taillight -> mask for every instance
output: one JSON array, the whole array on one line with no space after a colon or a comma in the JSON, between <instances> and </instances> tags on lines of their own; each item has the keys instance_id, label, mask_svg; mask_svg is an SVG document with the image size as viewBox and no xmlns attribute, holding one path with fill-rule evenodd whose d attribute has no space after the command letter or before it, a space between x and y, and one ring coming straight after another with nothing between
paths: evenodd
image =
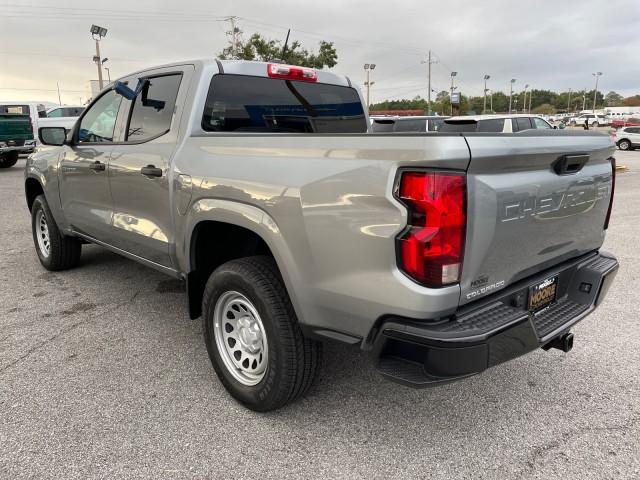
<instances>
[{"instance_id":1,"label":"taillight","mask_svg":"<svg viewBox=\"0 0 640 480\"><path fill-rule=\"evenodd\" d=\"M269 77L316 82L317 80L316 69L295 66L278 64L268 64L268 75Z\"/></svg>"},{"instance_id":2,"label":"taillight","mask_svg":"<svg viewBox=\"0 0 640 480\"><path fill-rule=\"evenodd\" d=\"M405 171L401 174L397 197L408 209L408 227L398 239L398 248L400 268L409 276L425 286L440 287L459 282L462 270L466 224L466 177L457 173Z\"/></svg>"},{"instance_id":3,"label":"taillight","mask_svg":"<svg viewBox=\"0 0 640 480\"><path fill-rule=\"evenodd\" d=\"M612 212L614 196L615 189L616 173L616 160L613 156L610 159L612 167L612 184L611 189L610 204L608 209L604 226L604 230L608 229L610 218Z\"/></svg>"}]
</instances>

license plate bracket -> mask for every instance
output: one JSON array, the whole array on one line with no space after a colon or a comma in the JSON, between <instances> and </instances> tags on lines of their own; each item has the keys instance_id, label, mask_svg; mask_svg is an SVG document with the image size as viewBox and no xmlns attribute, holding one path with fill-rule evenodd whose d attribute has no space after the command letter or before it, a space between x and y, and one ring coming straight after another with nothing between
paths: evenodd
<instances>
[{"instance_id":1,"label":"license plate bracket","mask_svg":"<svg viewBox=\"0 0 640 480\"><path fill-rule=\"evenodd\" d=\"M528 310L533 313L538 312L550 306L556 302L558 274L554 276L549 277L529 287L528 306Z\"/></svg>"}]
</instances>

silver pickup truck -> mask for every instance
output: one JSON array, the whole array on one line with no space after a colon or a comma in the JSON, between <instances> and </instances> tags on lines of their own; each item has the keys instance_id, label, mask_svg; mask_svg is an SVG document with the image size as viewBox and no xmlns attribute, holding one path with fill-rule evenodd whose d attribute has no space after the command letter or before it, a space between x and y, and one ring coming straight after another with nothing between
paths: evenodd
<instances>
[{"instance_id":1,"label":"silver pickup truck","mask_svg":"<svg viewBox=\"0 0 640 480\"><path fill-rule=\"evenodd\" d=\"M619 267L614 256L600 251L611 211L615 180L614 144L608 135L599 132L527 131L512 134L464 133L370 134L361 94L348 78L308 68L254 62L203 60L157 67L121 78L101 93L84 112L67 136L62 128L40 128L43 145L27 160L25 186L37 255L45 269L60 270L79 265L83 242L97 244L186 282L190 318L203 317L205 343L218 378L234 398L254 411L273 410L307 393L318 373L324 341L336 341L369 351L377 367L389 380L415 387L432 386L467 377L538 348L571 350L574 336L568 331L601 303Z\"/></svg>"}]
</instances>

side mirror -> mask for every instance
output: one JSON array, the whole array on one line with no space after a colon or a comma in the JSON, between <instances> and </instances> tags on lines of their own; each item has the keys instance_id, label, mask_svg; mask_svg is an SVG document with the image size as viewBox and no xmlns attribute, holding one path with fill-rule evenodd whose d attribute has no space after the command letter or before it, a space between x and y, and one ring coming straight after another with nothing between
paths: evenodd
<instances>
[{"instance_id":1,"label":"side mirror","mask_svg":"<svg viewBox=\"0 0 640 480\"><path fill-rule=\"evenodd\" d=\"M56 146L61 146L65 144L67 133L65 127L41 127L38 131L39 137L42 144Z\"/></svg>"}]
</instances>

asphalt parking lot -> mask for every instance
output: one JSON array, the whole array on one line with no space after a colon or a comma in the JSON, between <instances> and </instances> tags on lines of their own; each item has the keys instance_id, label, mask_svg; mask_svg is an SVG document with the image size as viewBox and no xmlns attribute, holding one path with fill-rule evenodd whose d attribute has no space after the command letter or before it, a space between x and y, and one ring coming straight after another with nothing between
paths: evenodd
<instances>
[{"instance_id":1,"label":"asphalt parking lot","mask_svg":"<svg viewBox=\"0 0 640 480\"><path fill-rule=\"evenodd\" d=\"M0 170L0 478L450 478L640 478L640 339L637 313L640 272L640 151L616 152L617 161L630 170L618 176L613 214L604 248L616 254L622 266L609 295L599 310L575 327L575 347L571 353L537 351L464 381L430 390L413 390L383 381L364 352L327 343L321 379L308 397L272 414L256 414L238 406L218 383L206 353L199 321L188 320L182 283L93 245L84 246L80 268L62 273L49 273L42 268L34 251L23 188L24 157L14 168Z\"/></svg>"}]
</instances>

